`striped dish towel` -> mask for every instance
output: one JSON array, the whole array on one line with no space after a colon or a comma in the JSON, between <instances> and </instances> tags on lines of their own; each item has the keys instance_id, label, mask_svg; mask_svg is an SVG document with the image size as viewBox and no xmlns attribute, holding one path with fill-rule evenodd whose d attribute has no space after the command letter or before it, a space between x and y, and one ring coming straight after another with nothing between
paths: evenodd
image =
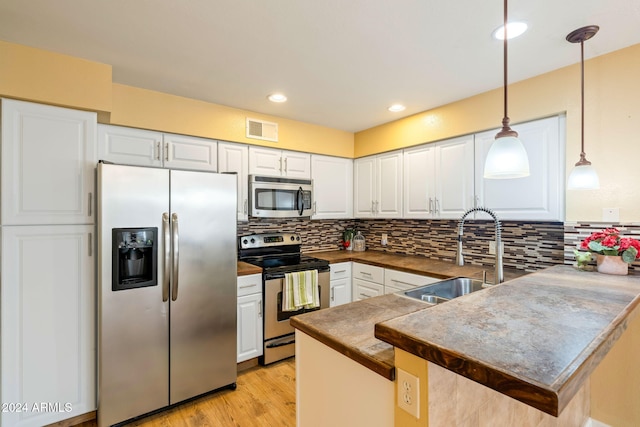
<instances>
[{"instance_id":1,"label":"striped dish towel","mask_svg":"<svg viewBox=\"0 0 640 427\"><path fill-rule=\"evenodd\" d=\"M282 307L282 311L296 311L305 308L314 308L319 307L320 303L319 299L318 280L318 274L317 270L304 271L289 273L285 273L283 290Z\"/></svg>"}]
</instances>

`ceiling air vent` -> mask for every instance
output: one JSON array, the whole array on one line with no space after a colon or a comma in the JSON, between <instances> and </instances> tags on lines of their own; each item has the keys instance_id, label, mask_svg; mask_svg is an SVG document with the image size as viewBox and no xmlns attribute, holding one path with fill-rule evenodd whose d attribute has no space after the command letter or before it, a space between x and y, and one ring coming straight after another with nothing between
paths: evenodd
<instances>
[{"instance_id":1,"label":"ceiling air vent","mask_svg":"<svg viewBox=\"0 0 640 427\"><path fill-rule=\"evenodd\" d=\"M278 124L261 120L246 118L246 137L249 138L278 142Z\"/></svg>"}]
</instances>

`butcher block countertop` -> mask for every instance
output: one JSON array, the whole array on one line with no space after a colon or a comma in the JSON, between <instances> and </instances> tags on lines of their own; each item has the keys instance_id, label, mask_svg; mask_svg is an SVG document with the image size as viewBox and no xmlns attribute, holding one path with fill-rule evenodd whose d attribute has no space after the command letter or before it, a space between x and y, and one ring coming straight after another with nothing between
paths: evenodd
<instances>
[{"instance_id":1,"label":"butcher block countertop","mask_svg":"<svg viewBox=\"0 0 640 427\"><path fill-rule=\"evenodd\" d=\"M238 276L242 276L254 274L262 274L262 268L245 262L238 261L237 264L237 274Z\"/></svg>"}]
</instances>

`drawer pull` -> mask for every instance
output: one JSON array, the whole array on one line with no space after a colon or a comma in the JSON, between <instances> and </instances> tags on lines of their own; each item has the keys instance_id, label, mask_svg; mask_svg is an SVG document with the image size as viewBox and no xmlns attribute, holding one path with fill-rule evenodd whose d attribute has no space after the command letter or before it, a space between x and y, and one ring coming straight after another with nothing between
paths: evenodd
<instances>
[{"instance_id":1,"label":"drawer pull","mask_svg":"<svg viewBox=\"0 0 640 427\"><path fill-rule=\"evenodd\" d=\"M391 279L391 281L396 283L412 286L416 286L415 284L402 281L394 279Z\"/></svg>"},{"instance_id":2,"label":"drawer pull","mask_svg":"<svg viewBox=\"0 0 640 427\"><path fill-rule=\"evenodd\" d=\"M255 287L258 285L256 284L252 284L248 285L245 285L239 286L239 289L243 289Z\"/></svg>"},{"instance_id":3,"label":"drawer pull","mask_svg":"<svg viewBox=\"0 0 640 427\"><path fill-rule=\"evenodd\" d=\"M372 273L360 271L360 274L371 276L372 274Z\"/></svg>"},{"instance_id":4,"label":"drawer pull","mask_svg":"<svg viewBox=\"0 0 640 427\"><path fill-rule=\"evenodd\" d=\"M338 271L333 272L337 274L338 273L344 273L347 271L345 270L336 270Z\"/></svg>"},{"instance_id":5,"label":"drawer pull","mask_svg":"<svg viewBox=\"0 0 640 427\"><path fill-rule=\"evenodd\" d=\"M371 298L372 296L362 293L360 293L360 297L363 298Z\"/></svg>"}]
</instances>

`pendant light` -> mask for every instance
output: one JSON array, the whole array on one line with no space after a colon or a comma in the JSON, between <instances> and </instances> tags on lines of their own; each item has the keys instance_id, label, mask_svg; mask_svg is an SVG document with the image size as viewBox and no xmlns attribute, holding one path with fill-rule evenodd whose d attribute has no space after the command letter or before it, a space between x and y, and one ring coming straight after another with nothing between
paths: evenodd
<instances>
[{"instance_id":1,"label":"pendant light","mask_svg":"<svg viewBox=\"0 0 640 427\"><path fill-rule=\"evenodd\" d=\"M508 51L507 18L507 0L504 0L504 39L503 44L504 56L503 65L504 87L504 116L502 122L502 130L496 135L495 139L490 148L485 161L484 174L484 178L493 179L504 179L519 178L529 176L529 164L526 151L522 143L518 138L518 134L510 128L509 124L510 120L507 113L507 100L508 96L507 79L507 55Z\"/></svg>"},{"instance_id":2,"label":"pendant light","mask_svg":"<svg viewBox=\"0 0 640 427\"><path fill-rule=\"evenodd\" d=\"M567 189L599 189L599 179L595 170L587 159L584 149L584 41L588 40L594 36L599 30L599 26L591 25L576 30L567 35L566 40L572 43L580 43L581 49L581 147L580 158L571 172L568 179Z\"/></svg>"}]
</instances>

